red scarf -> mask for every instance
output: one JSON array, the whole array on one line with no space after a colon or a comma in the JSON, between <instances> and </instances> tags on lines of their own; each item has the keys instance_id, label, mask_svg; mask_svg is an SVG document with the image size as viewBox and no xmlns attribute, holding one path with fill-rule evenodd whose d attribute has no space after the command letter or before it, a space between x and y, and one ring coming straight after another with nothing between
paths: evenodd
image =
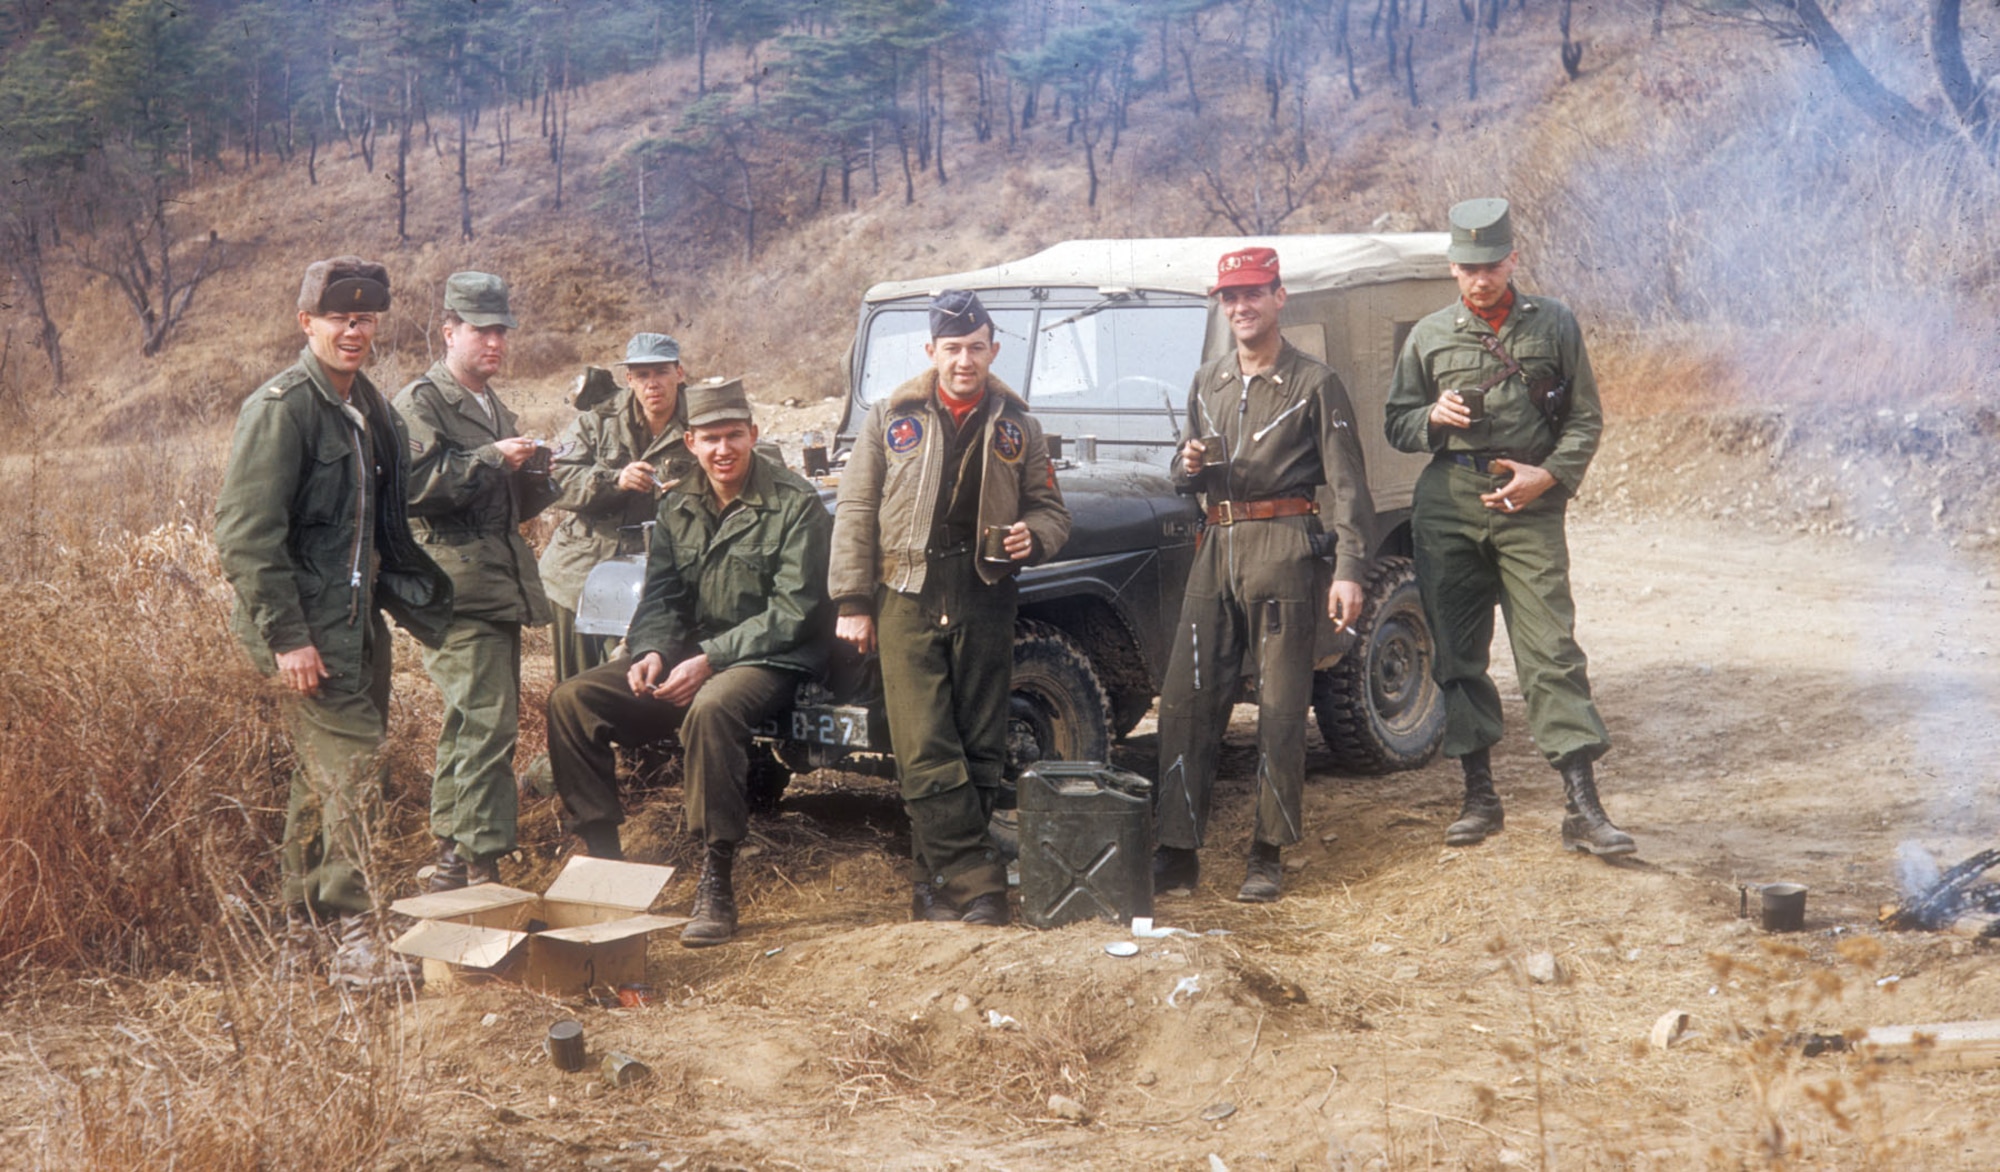
<instances>
[{"instance_id":1,"label":"red scarf","mask_svg":"<svg viewBox=\"0 0 2000 1172\"><path fill-rule=\"evenodd\" d=\"M1515 290L1510 286L1499 300L1489 309L1482 309L1465 301L1466 307L1490 326L1496 334L1502 329L1515 303Z\"/></svg>"},{"instance_id":2,"label":"red scarf","mask_svg":"<svg viewBox=\"0 0 2000 1172\"><path fill-rule=\"evenodd\" d=\"M985 389L982 387L979 393L962 403L945 394L942 388L938 390L937 397L941 405L945 407L953 417L955 426L961 427L968 416L977 409L983 400Z\"/></svg>"}]
</instances>

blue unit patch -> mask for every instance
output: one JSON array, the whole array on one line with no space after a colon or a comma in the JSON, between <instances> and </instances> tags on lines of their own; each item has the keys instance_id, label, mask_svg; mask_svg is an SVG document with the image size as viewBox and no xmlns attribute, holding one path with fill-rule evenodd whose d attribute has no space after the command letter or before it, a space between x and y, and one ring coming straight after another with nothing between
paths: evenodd
<instances>
[{"instance_id":1,"label":"blue unit patch","mask_svg":"<svg viewBox=\"0 0 2000 1172\"><path fill-rule=\"evenodd\" d=\"M1023 431L1019 425L1011 420L1002 419L995 425L993 444L994 450L1001 460L1007 463L1019 462L1025 450L1025 439Z\"/></svg>"},{"instance_id":2,"label":"blue unit patch","mask_svg":"<svg viewBox=\"0 0 2000 1172\"><path fill-rule=\"evenodd\" d=\"M904 416L896 419L889 424L887 432L887 445L891 451L900 454L909 452L921 443L923 435L923 426L921 421L912 417Z\"/></svg>"}]
</instances>

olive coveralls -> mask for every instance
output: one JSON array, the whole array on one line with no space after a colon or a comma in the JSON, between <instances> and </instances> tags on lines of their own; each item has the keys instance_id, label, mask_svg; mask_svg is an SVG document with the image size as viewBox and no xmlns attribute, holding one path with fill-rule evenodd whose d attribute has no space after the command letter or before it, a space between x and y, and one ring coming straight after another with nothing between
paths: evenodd
<instances>
[{"instance_id":1,"label":"olive coveralls","mask_svg":"<svg viewBox=\"0 0 2000 1172\"><path fill-rule=\"evenodd\" d=\"M638 399L628 388L611 399L577 415L560 439L550 474L560 494L550 507L566 511L540 560L539 569L550 602L556 678L558 683L605 662L605 646L616 639L579 634L574 627L581 594L591 568L615 556L646 552L645 524L654 520L659 494L655 491L632 491L618 487L618 476L627 465L641 460L654 466L658 480L671 483L702 475L684 441L684 407L677 401L675 416L657 437L651 434Z\"/></svg>"},{"instance_id":2,"label":"olive coveralls","mask_svg":"<svg viewBox=\"0 0 2000 1172\"><path fill-rule=\"evenodd\" d=\"M1506 368L1479 340L1494 330L1462 302L1437 311L1414 326L1398 358L1384 420L1387 437L1398 450L1436 453L1415 486L1413 517L1416 572L1437 649L1434 673L1445 702L1444 755L1460 758L1498 742L1503 728L1499 693L1488 672L1496 602L1504 614L1532 736L1553 766L1593 761L1610 747L1608 735L1591 697L1585 654L1576 642L1565 530L1566 509L1595 454L1603 423L1598 391L1578 324L1570 310L1556 300L1516 293L1497 340L1522 369L1486 391L1484 418L1466 429L1430 427L1429 410L1442 391L1480 387ZM1490 509L1479 498L1510 479L1489 461L1502 457L1543 467L1556 478L1556 486L1516 513ZM1527 385L1556 375L1570 380L1571 407L1558 435L1532 400Z\"/></svg>"},{"instance_id":3,"label":"olive coveralls","mask_svg":"<svg viewBox=\"0 0 2000 1172\"><path fill-rule=\"evenodd\" d=\"M368 845L386 779L386 763L379 751L385 739L391 680L391 642L382 609L429 647L440 643L451 616L452 582L412 538L406 512L407 439L400 422L366 376L357 374L344 401L309 348L297 363L261 386L241 407L217 504L216 541L222 567L237 597L231 629L263 673L274 674L277 655L314 646L329 673L315 696L286 693L284 716L299 761L291 782L282 852L285 903L345 915L371 911Z\"/></svg>"},{"instance_id":4,"label":"olive coveralls","mask_svg":"<svg viewBox=\"0 0 2000 1172\"><path fill-rule=\"evenodd\" d=\"M461 859L488 860L515 849L518 794L512 765L518 728L521 627L548 623L549 610L532 552L518 528L555 499L549 476L530 464L509 472L494 441L518 435L516 417L488 387L489 413L440 361L399 393L395 405L411 436L410 506L418 539L455 582L456 608L444 645L425 654L425 667L444 698L444 712L431 791L431 833L456 844Z\"/></svg>"},{"instance_id":5,"label":"olive coveralls","mask_svg":"<svg viewBox=\"0 0 2000 1172\"><path fill-rule=\"evenodd\" d=\"M1255 665L1259 711L1255 841L1282 847L1300 841L1306 722L1314 667L1316 623L1328 604L1315 538L1323 533L1320 516L1303 514L1257 520L1224 520L1206 527L1190 570L1160 702L1160 782L1155 814L1159 846L1186 849L1201 847L1209 814L1218 751L1240 689L1245 656ZM1361 582L1366 576L1373 509L1351 403L1338 377L1329 368L1285 342L1271 370L1244 380L1234 349L1200 368L1190 389L1186 438L1206 441L1211 466L1189 479L1176 459L1176 481L1204 493L1212 511L1252 502L1314 499L1320 485L1333 488L1334 579Z\"/></svg>"},{"instance_id":6,"label":"olive coveralls","mask_svg":"<svg viewBox=\"0 0 2000 1172\"><path fill-rule=\"evenodd\" d=\"M1067 539L1070 518L1055 482L1040 426L1013 392L992 377L978 406L959 424L937 398L935 371L926 371L871 408L841 480L830 585L842 614L874 614L892 748L911 825L913 855L922 880L953 906L1006 889L1005 867L986 830L1003 780L1013 656L1017 564L999 565L980 561L978 546L983 529L1026 521L1035 543L1029 562L1047 560Z\"/></svg>"}]
</instances>

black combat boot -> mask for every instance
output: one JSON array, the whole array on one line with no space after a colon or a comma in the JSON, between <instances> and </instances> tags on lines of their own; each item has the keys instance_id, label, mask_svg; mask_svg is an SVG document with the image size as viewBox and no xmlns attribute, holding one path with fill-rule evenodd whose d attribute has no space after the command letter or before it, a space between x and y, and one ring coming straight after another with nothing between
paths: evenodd
<instances>
[{"instance_id":1,"label":"black combat boot","mask_svg":"<svg viewBox=\"0 0 2000 1172\"><path fill-rule=\"evenodd\" d=\"M426 884L426 890L431 893L457 890L467 886L467 864L458 852L454 841L447 838L438 838L436 855L431 874Z\"/></svg>"},{"instance_id":2,"label":"black combat boot","mask_svg":"<svg viewBox=\"0 0 2000 1172\"><path fill-rule=\"evenodd\" d=\"M911 920L915 922L960 922L960 913L950 902L938 896L935 887L927 880L918 880L913 884L911 914Z\"/></svg>"},{"instance_id":3,"label":"black combat boot","mask_svg":"<svg viewBox=\"0 0 2000 1172\"><path fill-rule=\"evenodd\" d=\"M709 843L703 869L698 884L690 921L679 938L684 947L695 948L717 945L731 939L737 927L737 913L731 877L735 843Z\"/></svg>"},{"instance_id":4,"label":"black combat boot","mask_svg":"<svg viewBox=\"0 0 2000 1172\"><path fill-rule=\"evenodd\" d=\"M999 927L1008 925L1011 920L1011 906L1005 891L979 894L968 899L960 918L961 922L977 925Z\"/></svg>"},{"instance_id":5,"label":"black combat boot","mask_svg":"<svg viewBox=\"0 0 2000 1172\"><path fill-rule=\"evenodd\" d=\"M1459 758L1464 776L1465 797L1458 819L1447 828L1445 839L1447 845L1458 846L1478 844L1490 835L1498 832L1504 827L1504 813L1501 801L1496 792L1490 768L1490 754L1488 749L1482 748Z\"/></svg>"},{"instance_id":6,"label":"black combat boot","mask_svg":"<svg viewBox=\"0 0 2000 1172\"><path fill-rule=\"evenodd\" d=\"M575 832L583 843L585 852L589 857L617 861L624 860L618 827L614 825L592 824L577 828Z\"/></svg>"},{"instance_id":7,"label":"black combat boot","mask_svg":"<svg viewBox=\"0 0 2000 1172\"><path fill-rule=\"evenodd\" d=\"M1277 845L1258 842L1252 840L1246 870L1246 877L1236 897L1239 902L1271 903L1280 899L1282 872L1280 849Z\"/></svg>"},{"instance_id":8,"label":"black combat boot","mask_svg":"<svg viewBox=\"0 0 2000 1172\"><path fill-rule=\"evenodd\" d=\"M1562 823L1562 837L1565 848L1601 856L1632 854L1636 852L1636 844L1633 838L1612 824L1602 807L1597 793L1591 764L1587 761L1578 761L1559 767L1565 786L1567 816Z\"/></svg>"},{"instance_id":9,"label":"black combat boot","mask_svg":"<svg viewBox=\"0 0 2000 1172\"><path fill-rule=\"evenodd\" d=\"M1181 888L1192 890L1197 884L1199 872L1198 852L1193 848L1182 848L1162 845L1156 848L1152 861L1152 885L1155 893Z\"/></svg>"}]
</instances>

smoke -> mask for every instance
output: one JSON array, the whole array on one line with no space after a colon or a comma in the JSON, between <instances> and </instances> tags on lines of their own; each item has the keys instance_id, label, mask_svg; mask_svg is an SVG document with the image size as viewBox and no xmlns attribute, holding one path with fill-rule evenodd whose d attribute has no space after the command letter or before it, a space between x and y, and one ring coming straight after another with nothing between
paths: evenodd
<instances>
[{"instance_id":1,"label":"smoke","mask_svg":"<svg viewBox=\"0 0 2000 1172\"><path fill-rule=\"evenodd\" d=\"M1939 882L1942 872L1934 858L1925 848L1913 841L1906 841L1897 846L1895 870L1899 892L1907 899L1925 893Z\"/></svg>"}]
</instances>

